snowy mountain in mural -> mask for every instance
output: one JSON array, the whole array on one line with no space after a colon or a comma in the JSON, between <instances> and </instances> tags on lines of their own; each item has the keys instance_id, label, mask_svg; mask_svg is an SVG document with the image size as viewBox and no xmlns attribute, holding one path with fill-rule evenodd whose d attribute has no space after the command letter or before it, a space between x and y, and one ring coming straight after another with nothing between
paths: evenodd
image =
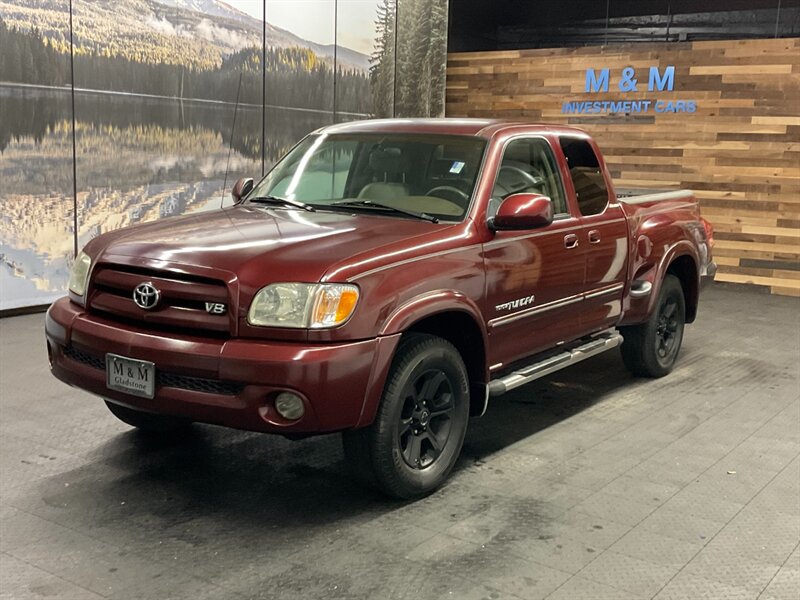
<instances>
[{"instance_id":1,"label":"snowy mountain in mural","mask_svg":"<svg viewBox=\"0 0 800 600\"><path fill-rule=\"evenodd\" d=\"M118 56L137 62L178 64L203 69L219 66L223 57L248 47L260 47L262 39L262 20L217 0L117 0L113 2L102 0L74 0L73 5L73 19L75 42L80 53ZM58 40L59 45L67 43L65 3L61 0L34 0L30 2L0 1L0 16L8 26L28 30L35 27L46 38ZM267 22L267 47L308 49L324 60L332 60L334 53L333 45L321 44L304 39L286 30L273 26ZM344 67L366 70L369 66L369 56L339 45L337 60Z\"/></svg>"}]
</instances>

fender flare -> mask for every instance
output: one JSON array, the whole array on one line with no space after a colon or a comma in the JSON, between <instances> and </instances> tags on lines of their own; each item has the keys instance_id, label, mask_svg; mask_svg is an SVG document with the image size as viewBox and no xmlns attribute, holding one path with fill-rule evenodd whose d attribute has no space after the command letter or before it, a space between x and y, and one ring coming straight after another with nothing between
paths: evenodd
<instances>
[{"instance_id":1,"label":"fender flare","mask_svg":"<svg viewBox=\"0 0 800 600\"><path fill-rule=\"evenodd\" d=\"M379 332L379 336L390 335L403 332L417 322L443 312L463 312L470 316L480 330L485 347L488 347L488 336L480 308L472 299L457 290L439 289L420 294L408 300L396 308L385 321Z\"/></svg>"},{"instance_id":2,"label":"fender flare","mask_svg":"<svg viewBox=\"0 0 800 600\"><path fill-rule=\"evenodd\" d=\"M694 262L698 276L697 287L699 288L700 259L696 249L688 240L681 240L668 248L659 262L656 272L655 280L653 283L653 290L649 297L647 309L647 315L650 315L656 304L661 288L669 267L673 261L683 256L689 256Z\"/></svg>"},{"instance_id":3,"label":"fender flare","mask_svg":"<svg viewBox=\"0 0 800 600\"><path fill-rule=\"evenodd\" d=\"M441 289L423 293L409 299L394 309L382 326L378 335L379 345L368 388L357 427L367 426L374 419L383 391L390 366L401 335L417 322L436 315L448 312L457 312L464 313L474 321L480 332L484 346L484 355L488 346L488 336L481 312L476 303L464 294L455 290ZM488 377L488 370L484 376Z\"/></svg>"}]
</instances>

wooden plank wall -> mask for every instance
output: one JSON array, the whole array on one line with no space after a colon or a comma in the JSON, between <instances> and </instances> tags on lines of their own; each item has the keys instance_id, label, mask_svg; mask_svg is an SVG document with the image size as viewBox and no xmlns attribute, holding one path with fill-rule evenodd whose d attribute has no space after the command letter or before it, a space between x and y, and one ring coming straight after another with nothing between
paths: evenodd
<instances>
[{"instance_id":1,"label":"wooden plank wall","mask_svg":"<svg viewBox=\"0 0 800 600\"><path fill-rule=\"evenodd\" d=\"M617 185L627 187L690 188L698 194L704 216L715 225L716 236L715 256L720 268L717 280L763 286L773 293L800 296L800 38L658 44L632 44L600 47L449 54L447 71L446 114L451 117L490 117L576 125L593 134L600 144ZM562 102L597 100L697 100L697 111L693 114L654 113L603 115L562 114ZM663 69L668 65L675 65L675 84L672 92L647 92L647 71L651 65ZM610 67L611 79L608 93L585 93L585 69ZM624 67L635 67L640 91L622 94L616 84Z\"/></svg>"}]
</instances>

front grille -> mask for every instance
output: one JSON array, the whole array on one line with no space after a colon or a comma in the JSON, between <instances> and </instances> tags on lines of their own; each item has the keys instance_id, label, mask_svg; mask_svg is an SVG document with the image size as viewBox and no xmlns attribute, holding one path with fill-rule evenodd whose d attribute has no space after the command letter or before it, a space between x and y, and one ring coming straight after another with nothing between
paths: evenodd
<instances>
[{"instance_id":1,"label":"front grille","mask_svg":"<svg viewBox=\"0 0 800 600\"><path fill-rule=\"evenodd\" d=\"M227 381L207 379L187 376L166 372L157 371L157 383L159 386L170 387L222 395L238 395L243 388L242 384Z\"/></svg>"},{"instance_id":2,"label":"front grille","mask_svg":"<svg viewBox=\"0 0 800 600\"><path fill-rule=\"evenodd\" d=\"M245 386L241 383L194 377L163 371L156 369L156 382L159 387L169 387L213 394L234 396L239 394ZM63 351L64 355L73 360L98 370L105 371L105 359L82 351L72 346L64 346Z\"/></svg>"},{"instance_id":3,"label":"front grille","mask_svg":"<svg viewBox=\"0 0 800 600\"><path fill-rule=\"evenodd\" d=\"M235 321L231 318L232 310L227 285L223 281L172 271L163 271L123 265L111 265L100 263L94 270L90 286L88 306L89 310L110 319L144 328L163 331L188 332L196 335L229 336ZM136 305L133 299L133 291L140 283L151 283L160 293L160 300L152 310L145 310ZM206 309L206 303L224 304L227 310L222 314L210 314Z\"/></svg>"},{"instance_id":4,"label":"front grille","mask_svg":"<svg viewBox=\"0 0 800 600\"><path fill-rule=\"evenodd\" d=\"M86 353L71 346L65 346L63 349L64 354L69 358L75 361L92 367L99 370L105 370L105 362L102 358Z\"/></svg>"}]
</instances>

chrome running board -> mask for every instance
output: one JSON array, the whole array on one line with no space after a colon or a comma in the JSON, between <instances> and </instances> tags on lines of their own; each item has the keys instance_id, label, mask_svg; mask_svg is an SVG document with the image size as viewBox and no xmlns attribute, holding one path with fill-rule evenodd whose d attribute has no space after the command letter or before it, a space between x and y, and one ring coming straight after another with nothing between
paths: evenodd
<instances>
[{"instance_id":1,"label":"chrome running board","mask_svg":"<svg viewBox=\"0 0 800 600\"><path fill-rule=\"evenodd\" d=\"M497 396L535 380L618 346L623 342L622 334L612 329L597 334L587 341L580 345L540 361L523 367L507 375L491 381L488 386L489 396Z\"/></svg>"}]
</instances>

